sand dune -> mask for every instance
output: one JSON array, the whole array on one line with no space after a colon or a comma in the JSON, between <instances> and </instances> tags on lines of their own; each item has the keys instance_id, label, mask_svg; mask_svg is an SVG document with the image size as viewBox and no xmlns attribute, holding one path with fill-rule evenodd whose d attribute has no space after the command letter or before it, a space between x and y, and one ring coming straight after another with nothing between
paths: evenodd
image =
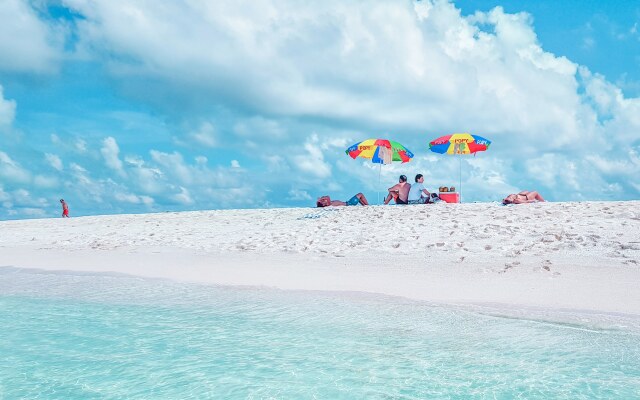
<instances>
[{"instance_id":1,"label":"sand dune","mask_svg":"<svg viewBox=\"0 0 640 400\"><path fill-rule=\"evenodd\" d=\"M266 285L287 289L350 290L376 292L442 302L471 303L499 303L522 306L562 308L640 314L640 293L636 290L640 277L640 201L625 202L540 203L504 207L495 203L441 204L422 206L388 206L210 211L11 221L0 222L0 266L105 271L219 284Z\"/></svg>"}]
</instances>

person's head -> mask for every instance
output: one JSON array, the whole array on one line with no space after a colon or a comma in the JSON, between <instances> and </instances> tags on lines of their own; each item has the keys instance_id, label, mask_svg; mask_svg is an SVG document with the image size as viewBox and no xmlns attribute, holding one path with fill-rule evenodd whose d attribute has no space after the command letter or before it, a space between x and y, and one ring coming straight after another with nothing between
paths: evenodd
<instances>
[{"instance_id":1,"label":"person's head","mask_svg":"<svg viewBox=\"0 0 640 400\"><path fill-rule=\"evenodd\" d=\"M63 203L64 203L64 199L60 199L60 202Z\"/></svg>"},{"instance_id":2,"label":"person's head","mask_svg":"<svg viewBox=\"0 0 640 400\"><path fill-rule=\"evenodd\" d=\"M415 177L415 181L416 183L420 182L420 183L424 181L423 175L421 174L417 174Z\"/></svg>"},{"instance_id":3,"label":"person's head","mask_svg":"<svg viewBox=\"0 0 640 400\"><path fill-rule=\"evenodd\" d=\"M509 195L503 199L503 204L512 204L516 197L516 195L515 194L511 194Z\"/></svg>"},{"instance_id":4,"label":"person's head","mask_svg":"<svg viewBox=\"0 0 640 400\"><path fill-rule=\"evenodd\" d=\"M405 182L407 181L407 177L404 175L400 175L399 180L399 182Z\"/></svg>"},{"instance_id":5,"label":"person's head","mask_svg":"<svg viewBox=\"0 0 640 400\"><path fill-rule=\"evenodd\" d=\"M332 204L329 196L323 196L317 199L317 207L326 207Z\"/></svg>"}]
</instances>

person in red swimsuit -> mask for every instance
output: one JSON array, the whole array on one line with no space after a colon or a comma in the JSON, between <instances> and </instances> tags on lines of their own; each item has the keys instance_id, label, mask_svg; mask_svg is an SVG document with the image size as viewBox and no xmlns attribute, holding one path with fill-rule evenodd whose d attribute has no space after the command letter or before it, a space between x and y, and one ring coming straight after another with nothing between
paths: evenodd
<instances>
[{"instance_id":1,"label":"person in red swimsuit","mask_svg":"<svg viewBox=\"0 0 640 400\"><path fill-rule=\"evenodd\" d=\"M60 202L62 205L63 210L62 215L63 218L69 218L69 211L68 206L64 199L60 199Z\"/></svg>"}]
</instances>

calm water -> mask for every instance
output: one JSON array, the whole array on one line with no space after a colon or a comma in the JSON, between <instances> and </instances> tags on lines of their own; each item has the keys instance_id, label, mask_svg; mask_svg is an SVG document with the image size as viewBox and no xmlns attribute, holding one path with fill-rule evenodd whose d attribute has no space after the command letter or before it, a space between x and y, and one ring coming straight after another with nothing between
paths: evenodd
<instances>
[{"instance_id":1,"label":"calm water","mask_svg":"<svg viewBox=\"0 0 640 400\"><path fill-rule=\"evenodd\" d=\"M279 291L270 289L214 287L104 275L55 274L0 268L0 399L84 399L281 398L285 399L496 398L640 398L640 331L613 318L597 324L577 315L571 324L510 317L509 318L374 295Z\"/></svg>"}]
</instances>

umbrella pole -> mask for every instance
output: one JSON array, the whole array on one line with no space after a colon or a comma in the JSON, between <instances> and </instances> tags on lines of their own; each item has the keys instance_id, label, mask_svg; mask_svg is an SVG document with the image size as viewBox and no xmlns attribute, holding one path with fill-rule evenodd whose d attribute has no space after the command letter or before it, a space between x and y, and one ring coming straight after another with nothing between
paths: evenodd
<instances>
[{"instance_id":1,"label":"umbrella pole","mask_svg":"<svg viewBox=\"0 0 640 400\"><path fill-rule=\"evenodd\" d=\"M379 187L381 184L381 165L383 164L379 164L379 182L377 190L377 204L380 205L379 192Z\"/></svg>"},{"instance_id":2,"label":"umbrella pole","mask_svg":"<svg viewBox=\"0 0 640 400\"><path fill-rule=\"evenodd\" d=\"M459 179L460 197L460 203L462 203L462 191L461 174L461 163L462 157L463 156L459 155Z\"/></svg>"}]
</instances>

